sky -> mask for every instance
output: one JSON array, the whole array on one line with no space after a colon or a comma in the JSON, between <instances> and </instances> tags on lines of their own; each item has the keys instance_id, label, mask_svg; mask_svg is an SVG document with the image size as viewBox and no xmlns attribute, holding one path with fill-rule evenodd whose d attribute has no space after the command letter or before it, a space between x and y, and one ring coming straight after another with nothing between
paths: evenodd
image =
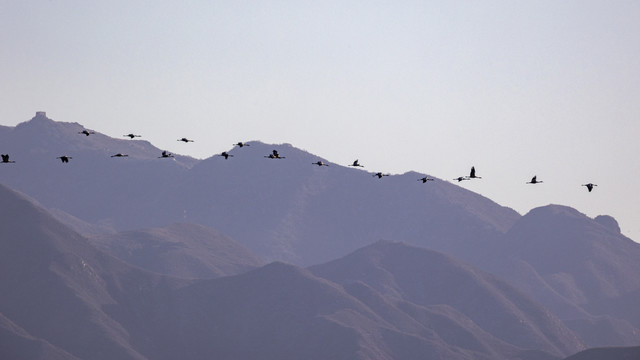
<instances>
[{"instance_id":1,"label":"sky","mask_svg":"<svg viewBox=\"0 0 640 360\"><path fill-rule=\"evenodd\" d=\"M553 203L570 206L592 217L603 214L616 217L624 234L640 242L640 2L611 0L522 1L128 1L0 0L0 125L12 126L32 118L37 110L57 121L72 122L116 138L133 131L160 148L202 159L230 149L237 141L258 140L269 143L287 143L344 166L358 158L368 171L398 174L413 170L450 181L475 167L481 180L463 182L459 185L524 214L533 208ZM545 183L536 185L524 184L535 175ZM590 182L598 184L591 194L581 185ZM192 143L176 142L181 136L196 140Z\"/></svg>"}]
</instances>

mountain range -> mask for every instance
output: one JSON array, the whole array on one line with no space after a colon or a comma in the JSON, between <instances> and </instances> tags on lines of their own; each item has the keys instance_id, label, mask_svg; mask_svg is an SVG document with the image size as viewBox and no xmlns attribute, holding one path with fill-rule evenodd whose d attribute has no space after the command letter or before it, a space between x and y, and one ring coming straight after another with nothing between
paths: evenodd
<instances>
[{"instance_id":1,"label":"mountain range","mask_svg":"<svg viewBox=\"0 0 640 360\"><path fill-rule=\"evenodd\" d=\"M213 156L203 161L183 156L159 158L161 150L143 140L114 139L102 134L81 135L82 125L54 121L41 114L15 127L0 127L0 152L10 154L15 163L0 165L0 188L2 202L0 336L0 354L17 354L25 358L130 358L135 359L202 358L217 354L220 358L479 359L559 359L589 347L631 346L640 344L640 317L636 304L640 297L640 245L622 235L614 218L604 215L592 219L572 208L550 204L523 215L438 177L425 184L416 180L426 175L412 172L380 178L364 170L336 164L287 144L271 145L255 141L229 150L233 157ZM284 159L265 159L275 148ZM55 158L63 154L73 157L67 165ZM122 158L111 158L116 152L130 155ZM328 167L311 165L321 159Z\"/></svg>"}]
</instances>

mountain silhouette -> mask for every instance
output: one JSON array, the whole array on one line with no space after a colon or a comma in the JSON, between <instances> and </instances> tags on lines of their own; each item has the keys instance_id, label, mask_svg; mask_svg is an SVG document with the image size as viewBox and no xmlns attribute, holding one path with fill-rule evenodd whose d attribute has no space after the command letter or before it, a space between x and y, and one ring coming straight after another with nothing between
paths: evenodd
<instances>
[{"instance_id":1,"label":"mountain silhouette","mask_svg":"<svg viewBox=\"0 0 640 360\"><path fill-rule=\"evenodd\" d=\"M303 317L323 330L332 329L348 338L343 343L344 357L411 358L406 348L448 358L560 358L586 347L637 345L640 341L640 317L636 305L640 299L640 245L622 235L616 220L605 214L592 219L570 207L551 205L534 209L524 216L450 182L436 178L424 184L415 180L426 175L412 172L377 179L364 169L337 164L288 144L266 144L253 140L248 147L229 149L230 159L215 155L203 160L182 156L158 159L162 151L144 140L114 139L97 132L88 137L80 134L83 125L53 121L41 114L14 127L0 127L0 143L16 162L0 170L0 183L25 194L0 186L3 203L0 236L0 309L5 333L17 341L29 343L54 357L96 358L91 349L105 347L104 358L185 358L179 351L203 354L215 343L230 354L250 354L206 337L183 337L177 329L220 331L211 327L221 315L207 294L227 288L228 313L242 319L242 310L231 307L234 296L259 299L259 291L236 285L262 273L267 283L284 284L280 277L296 276L306 286L328 290L344 308L337 307L329 325L318 322L311 307ZM251 326L282 336L280 344L298 331L319 336L323 331L307 328L279 313L281 327L248 322L224 339L241 338ZM305 349L272 351L272 356L310 356ZM279 293L276 287L264 289L281 298L304 296L286 287L290 293ZM193 304L211 313L195 314L184 304ZM55 159L64 154L74 157L67 165ZM270 261L284 261L294 265L275 264L258 267ZM275 150L282 159L264 159ZM317 273L321 269L335 269L331 275ZM325 342L320 341L307 346L325 348ZM111 158L116 152L130 155L122 158ZM315 265L310 272L297 267ZM318 160L331 166L312 166ZM345 255L355 262L344 265ZM347 316L355 312L359 322ZM340 341L330 336L322 341ZM199 316L207 322L198 326ZM427 287L444 291L423 291Z\"/></svg>"},{"instance_id":2,"label":"mountain silhouette","mask_svg":"<svg viewBox=\"0 0 640 360\"><path fill-rule=\"evenodd\" d=\"M0 332L12 345L0 345L0 358L28 358L89 359L187 359L218 358L267 359L412 359L418 356L436 359L511 359L527 353L490 335L447 306L429 308L405 302L402 310L394 302L362 284L351 284L348 289L293 265L273 263L242 274L207 280L183 280L151 273L127 264L97 249L86 239L16 192L0 185L0 199L5 206L0 211L0 320Z\"/></svg>"},{"instance_id":3,"label":"mountain silhouette","mask_svg":"<svg viewBox=\"0 0 640 360\"><path fill-rule=\"evenodd\" d=\"M614 218L602 216L592 219L572 208L558 205L550 205L534 209L518 220L505 236L505 241L492 251L500 260L487 259L482 266L513 284L550 309L577 333L588 346L628 346L640 342L640 326L634 301L616 299L634 298L640 300L637 295L640 288L640 261L640 245L620 233ZM610 306L617 301L620 306Z\"/></svg>"},{"instance_id":4,"label":"mountain silhouette","mask_svg":"<svg viewBox=\"0 0 640 360\"><path fill-rule=\"evenodd\" d=\"M520 216L514 211L451 183L437 179L426 186L415 181L421 174L411 172L375 181L366 171L336 164L286 144L276 145L250 142L251 146L228 150L234 156L233 161L215 155L203 161L179 156L169 159L158 159L160 150L145 141L110 138L97 132L89 137L77 135L84 127L75 123L54 122L40 114L29 121L0 131L0 142L17 162L9 171L0 172L0 182L35 198L45 207L59 210L87 223L118 231L160 227L177 222L197 223L217 230L240 242L266 261L279 260L306 266L331 260L381 239L397 240L445 251L466 259L476 256L477 251L507 231ZM73 156L73 162L63 165L53 160L62 153ZM286 158L275 161L263 157L274 150ZM331 167L310 166L319 159ZM129 154L127 158L110 158L117 152Z\"/></svg>"},{"instance_id":5,"label":"mountain silhouette","mask_svg":"<svg viewBox=\"0 0 640 360\"><path fill-rule=\"evenodd\" d=\"M445 254L400 243L380 242L359 250L340 259L309 268L314 274L344 285L356 282L363 282L388 297L424 306L447 304L465 316L487 332L504 341L520 348L543 350L556 355L561 355L571 353L581 348L582 344L563 323L542 306L532 301L513 287L489 274L461 262Z\"/></svg>"}]
</instances>

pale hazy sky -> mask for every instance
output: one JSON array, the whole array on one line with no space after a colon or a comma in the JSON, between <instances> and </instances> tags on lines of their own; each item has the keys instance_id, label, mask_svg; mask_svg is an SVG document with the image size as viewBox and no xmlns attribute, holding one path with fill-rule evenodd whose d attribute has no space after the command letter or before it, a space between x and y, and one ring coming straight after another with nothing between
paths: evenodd
<instances>
[{"instance_id":1,"label":"pale hazy sky","mask_svg":"<svg viewBox=\"0 0 640 360\"><path fill-rule=\"evenodd\" d=\"M0 0L0 124L12 126L31 118L38 111L45 111L53 120L77 123L114 137L131 132L139 133L156 146L202 159L231 148L236 141L259 140L272 143L288 143L345 166L358 157L369 171L400 173L413 170L449 180L467 173L473 164L484 179L460 184L524 214L535 207L551 203L569 205L590 216L609 214L617 218L624 233L640 242L640 1L177 1L62 1ZM600 185L590 194L581 185L588 181ZM196 140L192 144L177 143L176 139L185 136ZM525 185L536 173L543 184Z\"/></svg>"}]
</instances>

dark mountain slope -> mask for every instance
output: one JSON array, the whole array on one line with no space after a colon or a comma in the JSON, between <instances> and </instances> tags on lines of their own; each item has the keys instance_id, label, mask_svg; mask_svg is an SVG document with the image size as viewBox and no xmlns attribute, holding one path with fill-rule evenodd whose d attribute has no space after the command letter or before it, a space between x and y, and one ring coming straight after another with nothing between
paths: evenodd
<instances>
[{"instance_id":1,"label":"dark mountain slope","mask_svg":"<svg viewBox=\"0 0 640 360\"><path fill-rule=\"evenodd\" d=\"M568 357L564 360L635 360L640 359L640 346L636 347L615 347L599 348L589 349L578 353Z\"/></svg>"},{"instance_id":2,"label":"dark mountain slope","mask_svg":"<svg viewBox=\"0 0 640 360\"><path fill-rule=\"evenodd\" d=\"M39 360L41 359L62 360L78 360L78 358L60 349L41 339L35 338L1 314L0 315L0 355L4 359Z\"/></svg>"},{"instance_id":3,"label":"dark mountain slope","mask_svg":"<svg viewBox=\"0 0 640 360\"><path fill-rule=\"evenodd\" d=\"M374 310L350 295L338 285L312 275L307 271L291 265L273 263L262 268L236 276L204 281L180 291L181 315L178 336L185 352L195 359L214 354L221 358L256 359L399 359L427 358L432 359L492 359L486 352L464 350L448 344L433 331L424 327L388 304L380 303ZM176 355L167 349L167 359Z\"/></svg>"},{"instance_id":4,"label":"dark mountain slope","mask_svg":"<svg viewBox=\"0 0 640 360\"><path fill-rule=\"evenodd\" d=\"M90 238L91 242L104 251L130 264L158 273L184 278L211 278L238 274L263 265L262 261L246 248L230 238L202 225L182 223L177 223L162 228L158 228L123 232L111 235L104 235Z\"/></svg>"},{"instance_id":5,"label":"dark mountain slope","mask_svg":"<svg viewBox=\"0 0 640 360\"><path fill-rule=\"evenodd\" d=\"M556 318L550 312L510 286L492 276L441 253L413 247L400 243L379 242L337 260L309 268L314 274L344 285L359 281L364 283L375 289L385 296L424 306L447 304L466 316L485 331L506 342L522 348L543 350L556 355L568 354L582 347L579 340Z\"/></svg>"},{"instance_id":6,"label":"dark mountain slope","mask_svg":"<svg viewBox=\"0 0 640 360\"><path fill-rule=\"evenodd\" d=\"M96 249L85 239L15 192L0 185L0 200L4 205L0 213L0 311L7 320L2 325L7 337L42 349L53 357L69 355L84 359L192 359L211 358L274 359L412 359L418 356L434 359L506 359L518 350L477 329L466 327L447 311L423 310L422 317L453 318L428 327L415 320L376 293L350 287L350 291L369 303L370 307L336 284L316 277L307 271L291 265L273 264L240 275L193 283L152 274L130 266ZM478 340L465 343L436 333L445 329L454 333L467 333L469 338ZM0 358L8 357L23 347L1 347Z\"/></svg>"},{"instance_id":7,"label":"dark mountain slope","mask_svg":"<svg viewBox=\"0 0 640 360\"><path fill-rule=\"evenodd\" d=\"M170 290L186 283L166 279L132 268L118 260L95 249L82 237L57 221L44 211L4 186L0 186L0 200L3 205L0 209L0 304L0 312L33 337L41 339L79 358L88 359L141 359L145 358L130 344L138 335L153 328L152 318L144 319L144 324L136 323L138 319L158 307L166 307L166 298Z\"/></svg>"}]
</instances>

